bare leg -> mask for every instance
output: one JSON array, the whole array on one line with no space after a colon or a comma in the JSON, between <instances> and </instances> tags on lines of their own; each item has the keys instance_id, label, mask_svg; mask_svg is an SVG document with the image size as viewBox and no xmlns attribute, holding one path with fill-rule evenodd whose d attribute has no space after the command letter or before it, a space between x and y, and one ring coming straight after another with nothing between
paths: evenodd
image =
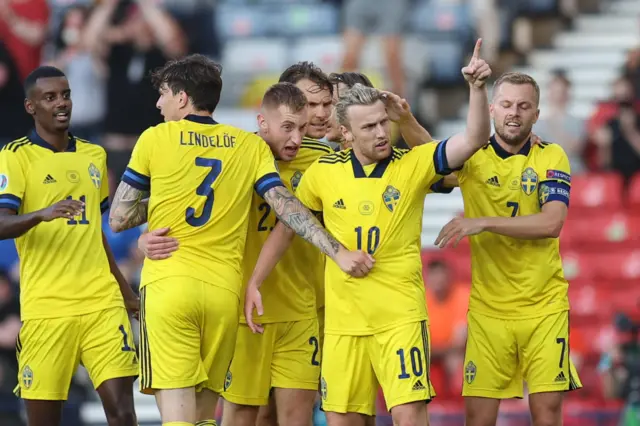
<instances>
[{"instance_id":1,"label":"bare leg","mask_svg":"<svg viewBox=\"0 0 640 426\"><path fill-rule=\"evenodd\" d=\"M366 426L366 418L371 416L366 416L362 414L356 413L344 413L326 412L327 422L328 426Z\"/></svg>"},{"instance_id":2,"label":"bare leg","mask_svg":"<svg viewBox=\"0 0 640 426\"><path fill-rule=\"evenodd\" d=\"M342 67L346 71L353 71L357 70L360 60L360 55L366 39L364 35L357 31L349 28L344 34L343 39L344 37L345 54Z\"/></svg>"},{"instance_id":3,"label":"bare leg","mask_svg":"<svg viewBox=\"0 0 640 426\"><path fill-rule=\"evenodd\" d=\"M276 388L274 393L276 402L277 414L278 422L279 426L312 426L313 410L317 393L315 390L288 389Z\"/></svg>"},{"instance_id":4,"label":"bare leg","mask_svg":"<svg viewBox=\"0 0 640 426\"><path fill-rule=\"evenodd\" d=\"M476 397L465 397L465 405L466 417L465 426L496 426L500 402L499 399Z\"/></svg>"},{"instance_id":5,"label":"bare leg","mask_svg":"<svg viewBox=\"0 0 640 426\"><path fill-rule=\"evenodd\" d=\"M28 422L28 426L59 426L61 421L63 405L64 401L31 400L30 400L24 400L26 408Z\"/></svg>"},{"instance_id":6,"label":"bare leg","mask_svg":"<svg viewBox=\"0 0 640 426\"><path fill-rule=\"evenodd\" d=\"M399 426L428 426L428 419L427 404L423 401L410 402L412 403L403 404L393 407L391 410L394 425Z\"/></svg>"},{"instance_id":7,"label":"bare leg","mask_svg":"<svg viewBox=\"0 0 640 426\"><path fill-rule=\"evenodd\" d=\"M400 97L405 97L405 79L402 58L402 37L399 35L390 35L384 37L383 41L384 45L386 62L386 66L391 83L391 90Z\"/></svg>"},{"instance_id":8,"label":"bare leg","mask_svg":"<svg viewBox=\"0 0 640 426\"><path fill-rule=\"evenodd\" d=\"M273 394L269 397L269 403L267 406L263 406L259 407L258 415L256 423L256 426L278 426L278 418L277 414L275 398Z\"/></svg>"},{"instance_id":9,"label":"bare leg","mask_svg":"<svg viewBox=\"0 0 640 426\"><path fill-rule=\"evenodd\" d=\"M137 426L137 421L133 398L133 384L136 377L124 377L107 380L98 387L97 391L102 402L107 420L109 426Z\"/></svg>"},{"instance_id":10,"label":"bare leg","mask_svg":"<svg viewBox=\"0 0 640 426\"><path fill-rule=\"evenodd\" d=\"M156 390L155 394L156 402L160 411L161 417L163 423L176 422L196 423L196 394L194 386L188 388Z\"/></svg>"},{"instance_id":11,"label":"bare leg","mask_svg":"<svg viewBox=\"0 0 640 426\"><path fill-rule=\"evenodd\" d=\"M533 422L533 426L562 426L562 410L563 392L543 392L543 393L529 394L529 404Z\"/></svg>"},{"instance_id":12,"label":"bare leg","mask_svg":"<svg viewBox=\"0 0 640 426\"><path fill-rule=\"evenodd\" d=\"M224 399L222 426L255 426L259 407L257 406L251 406L235 404Z\"/></svg>"},{"instance_id":13,"label":"bare leg","mask_svg":"<svg viewBox=\"0 0 640 426\"><path fill-rule=\"evenodd\" d=\"M219 395L209 389L202 389L201 391L196 393L196 415L197 421L211 420L215 419L215 415L218 402L219 398Z\"/></svg>"}]
</instances>

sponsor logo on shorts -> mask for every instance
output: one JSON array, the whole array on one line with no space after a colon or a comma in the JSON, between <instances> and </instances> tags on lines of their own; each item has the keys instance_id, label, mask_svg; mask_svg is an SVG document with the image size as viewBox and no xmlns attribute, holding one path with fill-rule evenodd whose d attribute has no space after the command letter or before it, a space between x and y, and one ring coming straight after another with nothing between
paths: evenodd
<instances>
[{"instance_id":1,"label":"sponsor logo on shorts","mask_svg":"<svg viewBox=\"0 0 640 426\"><path fill-rule=\"evenodd\" d=\"M471 361L469 361L466 366L465 369L464 373L465 381L469 384L471 384L474 380L476 376L477 369L475 364Z\"/></svg>"},{"instance_id":2,"label":"sponsor logo on shorts","mask_svg":"<svg viewBox=\"0 0 640 426\"><path fill-rule=\"evenodd\" d=\"M28 389L32 387L34 377L33 372L27 364L23 369L22 374L22 384L25 389Z\"/></svg>"},{"instance_id":3,"label":"sponsor logo on shorts","mask_svg":"<svg viewBox=\"0 0 640 426\"><path fill-rule=\"evenodd\" d=\"M321 396L323 400L326 400L327 398L327 394L328 390L326 381L324 377L322 377L321 380Z\"/></svg>"}]
</instances>

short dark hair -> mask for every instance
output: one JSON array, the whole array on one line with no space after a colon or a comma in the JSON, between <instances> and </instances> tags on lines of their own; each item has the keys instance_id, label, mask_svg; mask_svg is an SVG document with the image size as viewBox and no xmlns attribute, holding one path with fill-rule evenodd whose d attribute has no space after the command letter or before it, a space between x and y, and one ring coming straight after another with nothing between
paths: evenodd
<instances>
[{"instance_id":1,"label":"short dark hair","mask_svg":"<svg viewBox=\"0 0 640 426\"><path fill-rule=\"evenodd\" d=\"M350 88L354 86L357 82L367 87L373 88L374 86L370 80L365 74L358 72L344 72L342 73L331 73L329 76L331 83L335 85L335 84L342 83L346 85Z\"/></svg>"},{"instance_id":2,"label":"short dark hair","mask_svg":"<svg viewBox=\"0 0 640 426\"><path fill-rule=\"evenodd\" d=\"M60 77L67 78L64 72L57 68L52 66L40 66L32 71L26 78L24 82L24 91L28 97L30 92L36 84L39 79L46 78L51 78Z\"/></svg>"},{"instance_id":3,"label":"short dark hair","mask_svg":"<svg viewBox=\"0 0 640 426\"><path fill-rule=\"evenodd\" d=\"M536 101L536 105L540 104L539 103L540 97L540 90L539 86L533 77L530 76L530 75L518 72L508 72L503 74L498 78L494 84L494 97L498 90L498 89L503 83L507 83L515 85L529 85L533 87L535 93Z\"/></svg>"},{"instance_id":4,"label":"short dark hair","mask_svg":"<svg viewBox=\"0 0 640 426\"><path fill-rule=\"evenodd\" d=\"M263 97L262 103L262 107L276 108L282 105L289 107L294 112L298 112L304 108L307 104L307 100L305 95L298 87L291 83L285 82L275 84L268 88Z\"/></svg>"},{"instance_id":5,"label":"short dark hair","mask_svg":"<svg viewBox=\"0 0 640 426\"><path fill-rule=\"evenodd\" d=\"M327 75L317 66L313 63L308 61L299 62L287 68L281 75L278 82L286 82L296 84L303 79L307 79L318 85L320 88L329 90L333 96L333 86Z\"/></svg>"},{"instance_id":6,"label":"short dark hair","mask_svg":"<svg viewBox=\"0 0 640 426\"><path fill-rule=\"evenodd\" d=\"M222 66L204 55L198 54L193 54L182 58L169 61L162 67L154 71L151 76L154 86L158 89L165 83L174 95L182 91L186 93L196 110L213 113L219 102L222 88Z\"/></svg>"}]
</instances>

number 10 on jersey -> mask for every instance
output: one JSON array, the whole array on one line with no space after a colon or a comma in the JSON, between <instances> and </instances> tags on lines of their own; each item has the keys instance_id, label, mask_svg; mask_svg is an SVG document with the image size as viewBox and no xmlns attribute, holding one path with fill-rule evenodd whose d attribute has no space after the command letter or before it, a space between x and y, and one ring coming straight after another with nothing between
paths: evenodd
<instances>
[{"instance_id":1,"label":"number 10 on jersey","mask_svg":"<svg viewBox=\"0 0 640 426\"><path fill-rule=\"evenodd\" d=\"M380 229L376 226L371 227L363 234L363 227L360 226L355 228L356 238L357 250L363 250L366 245L366 250L368 254L373 255L377 249L379 245L380 239ZM363 243L363 238L365 239L364 244Z\"/></svg>"}]
</instances>

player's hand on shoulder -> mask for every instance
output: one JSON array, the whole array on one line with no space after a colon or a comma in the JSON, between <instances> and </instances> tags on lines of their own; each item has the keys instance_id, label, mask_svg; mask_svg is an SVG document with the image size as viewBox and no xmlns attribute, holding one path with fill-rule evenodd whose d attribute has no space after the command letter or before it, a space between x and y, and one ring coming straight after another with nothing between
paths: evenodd
<instances>
[{"instance_id":1,"label":"player's hand on shoulder","mask_svg":"<svg viewBox=\"0 0 640 426\"><path fill-rule=\"evenodd\" d=\"M400 122L405 121L411 118L412 114L410 106L408 102L403 98L391 92L385 91L380 91L390 120L394 122Z\"/></svg>"},{"instance_id":2,"label":"player's hand on shoulder","mask_svg":"<svg viewBox=\"0 0 640 426\"><path fill-rule=\"evenodd\" d=\"M445 248L452 240L453 242L452 247L456 247L459 242L466 236L475 235L484 231L484 225L481 218L473 218L455 217L442 228L434 243L436 245L440 248Z\"/></svg>"},{"instance_id":3,"label":"player's hand on shoulder","mask_svg":"<svg viewBox=\"0 0 640 426\"><path fill-rule=\"evenodd\" d=\"M341 249L336 258L336 262L342 271L354 277L365 277L373 267L375 263L375 259L370 255L362 251L350 251L343 249Z\"/></svg>"},{"instance_id":4,"label":"player's hand on shoulder","mask_svg":"<svg viewBox=\"0 0 640 426\"><path fill-rule=\"evenodd\" d=\"M254 311L260 316L263 315L262 297L257 285L251 281L247 286L245 294L245 300L244 313L247 324L253 333L263 333L264 329L262 325L257 324L253 321Z\"/></svg>"},{"instance_id":5,"label":"player's hand on shoulder","mask_svg":"<svg viewBox=\"0 0 640 426\"><path fill-rule=\"evenodd\" d=\"M480 51L482 43L482 39L478 39L475 46L472 57L468 65L462 68L462 73L465 79L469 84L471 86L478 88L483 88L485 85L492 72L488 63L480 58Z\"/></svg>"},{"instance_id":6,"label":"player's hand on shoulder","mask_svg":"<svg viewBox=\"0 0 640 426\"><path fill-rule=\"evenodd\" d=\"M47 208L43 209L38 212L38 216L42 221L47 222L60 218L71 219L77 216L80 216L84 210L85 206L83 202L76 200L69 200L60 201Z\"/></svg>"},{"instance_id":7,"label":"player's hand on shoulder","mask_svg":"<svg viewBox=\"0 0 640 426\"><path fill-rule=\"evenodd\" d=\"M144 255L146 257L152 260L159 260L171 257L171 253L175 252L179 246L178 240L172 237L167 236L170 230L169 228L161 228L142 234L138 240L138 247Z\"/></svg>"},{"instance_id":8,"label":"player's hand on shoulder","mask_svg":"<svg viewBox=\"0 0 640 426\"><path fill-rule=\"evenodd\" d=\"M531 139L531 146L540 145L543 143L542 137L541 139L537 134L533 133L531 135L530 141Z\"/></svg>"}]
</instances>

